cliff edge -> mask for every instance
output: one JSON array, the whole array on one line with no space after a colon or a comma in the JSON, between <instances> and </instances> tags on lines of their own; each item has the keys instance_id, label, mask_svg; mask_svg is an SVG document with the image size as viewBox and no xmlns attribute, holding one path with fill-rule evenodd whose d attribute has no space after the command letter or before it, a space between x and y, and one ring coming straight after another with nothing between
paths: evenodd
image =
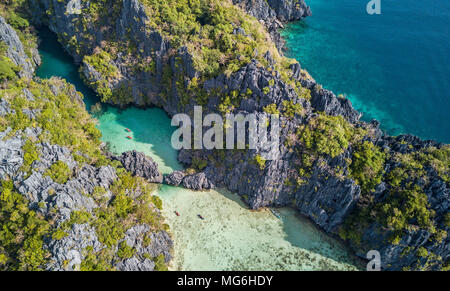
<instances>
[{"instance_id":1,"label":"cliff edge","mask_svg":"<svg viewBox=\"0 0 450 291\"><path fill-rule=\"evenodd\" d=\"M298 62L285 58L281 52L282 42L277 31L285 23L311 14L304 1L230 1L207 0L188 5L182 1L173 1L169 4L151 0L80 1L76 0L33 0L34 18L54 31L66 49L81 65L84 78L105 102L121 106L156 106L162 108L171 116L178 113L192 114L194 106L201 105L206 113L254 113L260 118L269 114L280 114L282 127L279 160L267 161L261 158L262 150L232 151L181 151L178 159L191 169L185 174L176 173L165 180L195 189L225 187L241 195L252 208L292 205L326 231L338 235L351 244L357 254L362 257L370 250L380 250L383 270L417 269L447 269L449 257L448 231L449 223L449 146L407 135L396 137L387 136L380 130L378 121L368 123L360 121L360 113L354 110L350 101L324 89L311 78Z\"/></svg>"}]
</instances>

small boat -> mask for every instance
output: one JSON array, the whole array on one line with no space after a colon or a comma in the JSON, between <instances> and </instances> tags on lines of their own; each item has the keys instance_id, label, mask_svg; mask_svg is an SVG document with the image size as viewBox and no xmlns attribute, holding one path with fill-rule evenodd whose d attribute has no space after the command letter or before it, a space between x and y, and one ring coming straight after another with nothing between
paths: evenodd
<instances>
[{"instance_id":1,"label":"small boat","mask_svg":"<svg viewBox=\"0 0 450 291\"><path fill-rule=\"evenodd\" d=\"M132 140L133 138L131 136L127 136L126 138Z\"/></svg>"},{"instance_id":2,"label":"small boat","mask_svg":"<svg viewBox=\"0 0 450 291\"><path fill-rule=\"evenodd\" d=\"M175 211L175 213L177 216L181 216L180 215L178 211Z\"/></svg>"},{"instance_id":3,"label":"small boat","mask_svg":"<svg viewBox=\"0 0 450 291\"><path fill-rule=\"evenodd\" d=\"M130 132L132 131L128 128L126 128L127 133L128 132Z\"/></svg>"},{"instance_id":4,"label":"small boat","mask_svg":"<svg viewBox=\"0 0 450 291\"><path fill-rule=\"evenodd\" d=\"M282 220L281 215L279 212L271 208L270 209L270 210L274 216L281 220Z\"/></svg>"},{"instance_id":5,"label":"small boat","mask_svg":"<svg viewBox=\"0 0 450 291\"><path fill-rule=\"evenodd\" d=\"M204 217L202 215L198 214L198 217L202 220L204 220Z\"/></svg>"}]
</instances>

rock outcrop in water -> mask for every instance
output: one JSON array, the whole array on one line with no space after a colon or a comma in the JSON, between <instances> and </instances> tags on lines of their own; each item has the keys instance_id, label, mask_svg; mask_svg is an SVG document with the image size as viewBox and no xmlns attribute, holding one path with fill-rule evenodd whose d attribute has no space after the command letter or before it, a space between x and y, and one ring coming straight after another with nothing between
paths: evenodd
<instances>
[{"instance_id":1,"label":"rock outcrop in water","mask_svg":"<svg viewBox=\"0 0 450 291\"><path fill-rule=\"evenodd\" d=\"M162 175L158 169L158 165L149 157L142 153L135 151L125 152L121 156L117 158L122 164L124 168L132 173L137 176L144 178L148 181L152 183L162 183L163 179Z\"/></svg>"},{"instance_id":2,"label":"rock outcrop in water","mask_svg":"<svg viewBox=\"0 0 450 291\"><path fill-rule=\"evenodd\" d=\"M297 63L286 60L275 48L281 49L282 42L277 31L282 22L295 20L311 14L303 1L258 1L234 0L233 4L238 5L262 22L263 27L243 16L248 22L247 26L240 26L230 20L229 33L205 41L203 53L196 51L196 37L184 42L185 35L209 26L211 19L204 15L199 16L195 28L190 32L179 33L175 30L154 29L158 18L139 0L113 1L104 7L105 14L90 14L93 3L74 0L82 8L81 13L67 12L68 0L34 0L35 19L44 21L59 36L62 43L77 62L83 62L82 71L87 83L103 97L104 101L118 105L159 106L170 115L182 112L191 114L195 105L203 105L204 113L255 113L258 119L270 113L280 115L281 121L280 155L277 160L267 161L261 158L262 149L242 151L180 151L179 160L198 172L192 176L176 173L166 177L166 183L200 190L212 187L225 187L245 198L251 208L292 205L326 231L336 234L351 243L357 254L364 258L367 251L375 249L381 251L382 267L387 270L447 268L450 254L447 233L449 229L448 146L408 136L388 137L380 130L378 122L365 123L359 120L361 115L353 109L349 101L321 88ZM239 45L253 41L259 50L251 46L240 50L241 56L228 52L216 60L214 54L225 50L226 44L210 45L218 39L230 40L241 39ZM233 64L216 74L208 65L228 62ZM262 31L264 26L272 38L262 42L260 33L251 32L252 28ZM108 46L113 47L113 54L106 52ZM223 9L231 9L226 3ZM120 42L124 47L114 46Z\"/></svg>"},{"instance_id":3,"label":"rock outcrop in water","mask_svg":"<svg viewBox=\"0 0 450 291\"><path fill-rule=\"evenodd\" d=\"M160 212L161 202L151 194L153 186L138 178L134 178L115 162L106 158L100 149L99 133L85 109L81 96L71 85L60 79L41 80L33 76L36 63L28 58L14 29L0 16L0 45L6 44L7 49L4 56L0 50L0 60L18 67L17 76L1 75L0 86L0 222L2 226L0 238L0 270L164 270L171 257L172 241L167 232ZM124 164L136 173L160 182L162 178L153 162L143 159L138 161L143 163L136 169L125 155Z\"/></svg>"},{"instance_id":4,"label":"rock outcrop in water","mask_svg":"<svg viewBox=\"0 0 450 291\"><path fill-rule=\"evenodd\" d=\"M213 188L214 188L214 186L207 177L205 173L201 172L193 175L189 175L184 178L182 183L185 188L194 190L198 191L209 190Z\"/></svg>"},{"instance_id":5,"label":"rock outcrop in water","mask_svg":"<svg viewBox=\"0 0 450 291\"><path fill-rule=\"evenodd\" d=\"M164 177L164 183L173 186L182 186L185 188L190 189L196 191L200 191L209 190L214 188L214 186L210 180L204 172L193 174L188 174L181 171L176 171Z\"/></svg>"},{"instance_id":6,"label":"rock outcrop in water","mask_svg":"<svg viewBox=\"0 0 450 291\"><path fill-rule=\"evenodd\" d=\"M165 176L164 179L164 183L169 185L179 187L182 182L184 178L187 175L182 171L175 171L170 174Z\"/></svg>"}]
</instances>

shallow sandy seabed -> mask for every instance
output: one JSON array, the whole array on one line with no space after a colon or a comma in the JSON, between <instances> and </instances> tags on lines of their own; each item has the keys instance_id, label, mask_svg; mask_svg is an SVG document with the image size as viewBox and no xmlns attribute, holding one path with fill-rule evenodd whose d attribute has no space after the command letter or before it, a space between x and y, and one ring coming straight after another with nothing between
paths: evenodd
<instances>
[{"instance_id":1,"label":"shallow sandy seabed","mask_svg":"<svg viewBox=\"0 0 450 291\"><path fill-rule=\"evenodd\" d=\"M171 269L178 270L339 270L356 269L351 265L343 247L327 237L319 231L311 224L297 216L294 209L280 209L282 221L277 218L267 209L252 211L247 209L238 196L225 191L196 192L167 186L163 186L158 194L164 200L164 213L175 239L175 251ZM196 214L201 214L206 220L200 220ZM179 217L174 214L175 210L181 213Z\"/></svg>"}]
</instances>

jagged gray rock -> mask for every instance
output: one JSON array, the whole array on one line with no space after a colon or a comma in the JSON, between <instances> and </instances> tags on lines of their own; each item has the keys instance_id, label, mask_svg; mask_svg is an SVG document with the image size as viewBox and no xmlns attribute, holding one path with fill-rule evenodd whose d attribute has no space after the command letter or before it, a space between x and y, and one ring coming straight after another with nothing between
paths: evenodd
<instances>
[{"instance_id":1,"label":"jagged gray rock","mask_svg":"<svg viewBox=\"0 0 450 291\"><path fill-rule=\"evenodd\" d=\"M170 251L173 244L172 241L166 232L150 233L150 226L143 224L141 225L136 225L127 230L123 242L133 249L135 253L132 258L126 259L118 262L116 265L118 269L126 271L153 271L155 267L155 263L149 258L155 259L161 254L165 257L165 262L169 262L171 259ZM145 237L148 233L150 237Z\"/></svg>"},{"instance_id":2,"label":"jagged gray rock","mask_svg":"<svg viewBox=\"0 0 450 291\"><path fill-rule=\"evenodd\" d=\"M176 171L168 175L164 176L164 183L165 183L172 186L179 186L182 182L184 178L187 175L182 171Z\"/></svg>"},{"instance_id":3,"label":"jagged gray rock","mask_svg":"<svg viewBox=\"0 0 450 291\"><path fill-rule=\"evenodd\" d=\"M316 111L324 112L329 115L336 116L340 115L347 119L349 122L354 123L358 122L362 115L362 114L353 109L351 102L345 98L336 97L331 91L324 89L319 89L316 84L312 90L311 99L311 104Z\"/></svg>"},{"instance_id":4,"label":"jagged gray rock","mask_svg":"<svg viewBox=\"0 0 450 291\"><path fill-rule=\"evenodd\" d=\"M23 163L23 154L22 147L24 143L22 139L17 136L6 140L3 139L10 130L6 130L6 131L0 134L0 179L4 180L10 177L15 177Z\"/></svg>"},{"instance_id":5,"label":"jagged gray rock","mask_svg":"<svg viewBox=\"0 0 450 291\"><path fill-rule=\"evenodd\" d=\"M38 145L41 157L45 157L46 161L34 161L32 174L23 179L23 175L17 175L23 162L23 154L22 147L24 142L19 136L5 141L0 138L0 158L5 162L0 167L0 178L15 177L14 182L18 192L26 197L30 202L29 207L41 213L46 216L57 210L56 225L60 225L65 221L69 220L73 211L82 211L90 213L99 206L90 196L96 187L102 187L106 190L118 178L115 169L110 166L105 166L97 168L89 165L85 165L74 173L73 177L63 185L56 183L43 173L56 161L60 160L76 166L68 149L55 145L44 143ZM100 243L92 226L88 224L74 224L62 239L46 238L46 247L50 253L50 260L47 266L47 270L77 270L88 253L87 247L91 247L93 252L97 252L106 247ZM127 271L153 271L155 263L146 257L147 253L152 259L163 253L166 262L170 262L171 256L170 252L173 244L169 235L165 232L152 233L150 227L146 225L137 225L127 230L124 240L136 250L136 256L123 261L117 261L115 265L116 269ZM144 235L148 235L150 243L144 246ZM111 198L111 194L108 189L105 194L105 198ZM1 132L0 137L5 134Z\"/></svg>"},{"instance_id":6,"label":"jagged gray rock","mask_svg":"<svg viewBox=\"0 0 450 291\"><path fill-rule=\"evenodd\" d=\"M142 177L153 183L162 183L163 179L162 175L158 169L158 165L149 157L142 153L135 151L125 152L121 156L117 158L122 164L126 170L132 173L137 176Z\"/></svg>"},{"instance_id":7,"label":"jagged gray rock","mask_svg":"<svg viewBox=\"0 0 450 291\"><path fill-rule=\"evenodd\" d=\"M66 147L62 147L58 145L52 145L48 143L41 143L41 156L34 166L39 169L46 169L55 163L59 161L63 162L68 165L70 169L74 169L77 164L73 159L70 150Z\"/></svg>"},{"instance_id":8,"label":"jagged gray rock","mask_svg":"<svg viewBox=\"0 0 450 291\"><path fill-rule=\"evenodd\" d=\"M282 0L284 1L276 0L233 0L233 4L240 6L251 15L258 19L265 25L277 47L281 51L284 45L284 42L279 31L283 27L283 23L298 20L311 15L311 10L306 4L304 0Z\"/></svg>"},{"instance_id":9,"label":"jagged gray rock","mask_svg":"<svg viewBox=\"0 0 450 291\"><path fill-rule=\"evenodd\" d=\"M222 96L213 92L227 94L235 90L244 94L249 89L253 93L236 108L236 112L245 113L262 112L264 107L271 104L281 105L284 100L303 105L304 112L291 120L283 120L280 147L280 160L266 162L263 169L254 163L255 156L261 151L249 151L245 153L231 153L223 159L209 151L192 152L184 150L180 151L178 158L180 162L190 166L194 157L210 162L201 173L184 177L178 174L167 176L166 183L181 184L197 191L211 187L225 187L245 197L251 208L291 205L295 198L297 208L328 232L335 233L338 226L344 221L359 199L360 189L352 179L341 179L329 170L338 164L348 176L348 166L344 161L352 156L352 148L345 149L343 154L335 159L325 158L321 161L325 166L314 165L311 178L298 189L290 183L297 176L300 159L285 146L289 136L299 127L306 124L320 112L335 116L339 115L355 125L366 128L374 134L367 138L391 154L411 152L428 147L441 145L431 141L424 141L412 136L388 137L380 130L378 122L364 123L359 120L361 116L345 98L336 97L332 92L324 89L302 71L300 64L291 64L292 78L311 91L311 100L305 100L281 78L280 73L260 66L256 60L252 61L230 76L222 75L204 82L203 89L209 93L209 101L204 111L216 112ZM142 59L152 58L155 64L154 71L134 74L123 63L123 57L119 54L117 60L110 63L121 72L121 80L110 82L110 86L129 86L131 99L121 105L156 106L162 108L171 116L178 113L191 113L194 101L184 104L175 84L182 78L198 76L192 65L192 58L183 46L175 52L165 38L158 32L145 30L148 19L143 4L136 0L123 0L120 15L113 27L123 42L128 40L127 35L132 34ZM362 239L369 249L379 249L386 260L382 268L397 270L415 260L423 260L414 255L401 257L402 248L409 246L416 247L423 246L448 261L449 255L448 238L441 243L434 245L424 242L429 234L423 232L403 234L400 246L387 243L389 234L380 225L372 224L365 232ZM265 24L280 52L283 44L278 31L282 24L311 14L304 1L280 0L234 0L235 3ZM54 13L49 20L50 28L60 36L66 34L68 39L75 37L78 41L83 40L85 50L89 53L104 40L103 31L87 26L87 34L92 35L92 39L84 39L75 21L80 15L65 13L67 1L41 0L42 7L36 18L52 7ZM438 216L438 223L443 224L441 217L448 212L449 202L448 185L430 169L425 169L429 185L425 190L432 208ZM161 98L163 67L170 68L173 87L168 88L168 96ZM373 194L377 202L382 203L390 190L387 184L379 184ZM90 82L100 81L101 76L85 63L85 75ZM72 54L78 63L84 56L67 45L66 49ZM143 268L133 259L124 264L122 268ZM367 247L353 246L358 255L365 258ZM245 34L245 30L235 26L234 33ZM386 172L396 166L389 161L386 166ZM265 59L271 64L271 56L266 54ZM268 92L264 92L264 87L270 87ZM83 1L82 6L88 3Z\"/></svg>"},{"instance_id":10,"label":"jagged gray rock","mask_svg":"<svg viewBox=\"0 0 450 291\"><path fill-rule=\"evenodd\" d=\"M40 64L39 54L33 49L33 57L30 59L26 54L24 50L23 45L14 29L10 26L2 16L0 16L0 42L4 42L7 46L7 57L11 59L15 65L19 66L23 69L20 72L20 76L29 78L33 75L35 66Z\"/></svg>"},{"instance_id":11,"label":"jagged gray rock","mask_svg":"<svg viewBox=\"0 0 450 291\"><path fill-rule=\"evenodd\" d=\"M193 175L189 175L184 178L182 183L185 188L190 189L197 191L208 190L214 188L214 186L209 180L203 172L198 173Z\"/></svg>"},{"instance_id":12,"label":"jagged gray rock","mask_svg":"<svg viewBox=\"0 0 450 291\"><path fill-rule=\"evenodd\" d=\"M133 257L119 262L116 266L117 269L123 271L153 271L155 267L155 263L149 259L145 258L144 260L140 260L135 257Z\"/></svg>"},{"instance_id":13,"label":"jagged gray rock","mask_svg":"<svg viewBox=\"0 0 450 291\"><path fill-rule=\"evenodd\" d=\"M1 99L0 102L0 116L2 117L8 114L13 113L13 111L10 106L10 105L7 100Z\"/></svg>"},{"instance_id":14,"label":"jagged gray rock","mask_svg":"<svg viewBox=\"0 0 450 291\"><path fill-rule=\"evenodd\" d=\"M79 267L86 255L88 247L92 248L92 252L98 252L105 247L99 242L94 229L88 224L74 224L71 229L67 233L67 235L59 240L50 240L48 244L48 249L53 256L47 266L47 270L56 271L73 271L78 270Z\"/></svg>"},{"instance_id":15,"label":"jagged gray rock","mask_svg":"<svg viewBox=\"0 0 450 291\"><path fill-rule=\"evenodd\" d=\"M30 208L50 222L50 227L64 231L63 235L56 237L51 234L44 238L44 248L50 262L44 267L48 270L78 270L83 261L90 252L97 252L106 247L97 236L97 226L92 222L84 224L73 223L68 230L66 221L72 218L74 211L79 211L84 218L94 215L95 209L108 203L113 197L109 188L118 178L115 168L107 166L80 165L69 148L47 142L40 142L42 129L38 127L29 127L13 132L11 128L1 129L0 134L0 180L11 180L13 184L13 190L27 199ZM147 226L140 233L149 236L150 244L139 248L138 257L117 266L117 270L153 270L155 266L154 262L143 255L148 253L152 258L163 254L167 263L171 258L170 252L173 242L167 232L150 233L153 229ZM19 76L26 78L33 78L34 65L38 62L36 56L31 59L27 58L23 52L23 47L14 30L0 16L0 41L6 43L8 47L7 56L11 58L13 62L24 67ZM84 106L81 96L72 85L68 86L66 82L52 79L49 85L51 92L56 95L60 94L62 90L72 101ZM56 183L47 173L50 167L58 161L65 163L71 171L68 181L63 184ZM30 169L24 169L24 147L26 140L31 140L36 148L38 159L32 162ZM7 100L9 96L3 94L0 100L0 117L4 118L9 114L15 113ZM39 124L39 110L25 108L21 111L32 120L32 124ZM27 100L34 101L36 96L29 89L23 89L21 93ZM68 11L74 13L81 2L77 0L71 0L73 7ZM118 261L117 247L112 246L112 260ZM162 177L157 171L157 166L154 178L162 182ZM138 190L133 194L137 196L141 195ZM34 82L41 82L38 78ZM50 4L50 0L45 3Z\"/></svg>"},{"instance_id":16,"label":"jagged gray rock","mask_svg":"<svg viewBox=\"0 0 450 291\"><path fill-rule=\"evenodd\" d=\"M353 180L347 179L342 181L335 177L320 177L321 170L317 169L313 175L308 181L308 184L300 188L296 195L296 205L300 212L311 219L322 228L331 233L336 233L337 227L341 225L348 214L356 204L360 196L361 191L359 186Z\"/></svg>"}]
</instances>

